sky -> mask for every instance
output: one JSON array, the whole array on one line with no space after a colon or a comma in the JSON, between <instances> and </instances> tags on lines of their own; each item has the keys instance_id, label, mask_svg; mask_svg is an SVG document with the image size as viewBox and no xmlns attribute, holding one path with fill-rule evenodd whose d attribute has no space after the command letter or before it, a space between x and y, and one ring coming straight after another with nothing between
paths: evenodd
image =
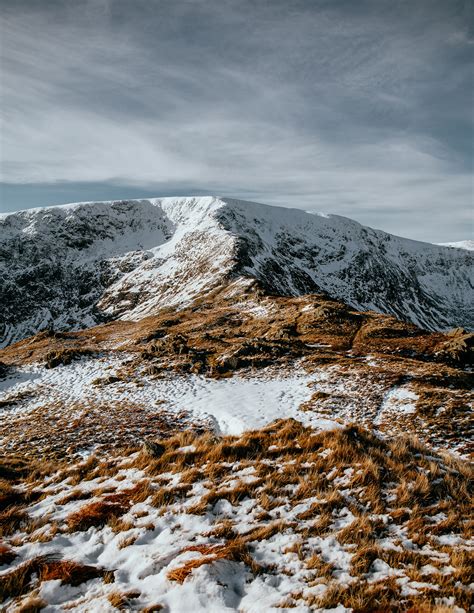
<instances>
[{"instance_id":1,"label":"sky","mask_svg":"<svg viewBox=\"0 0 474 613\"><path fill-rule=\"evenodd\" d=\"M348 216L365 224L411 238L435 242L473 238L474 18L470 1L455 0L0 0L0 212L67 202L168 195L219 195Z\"/></svg>"}]
</instances>

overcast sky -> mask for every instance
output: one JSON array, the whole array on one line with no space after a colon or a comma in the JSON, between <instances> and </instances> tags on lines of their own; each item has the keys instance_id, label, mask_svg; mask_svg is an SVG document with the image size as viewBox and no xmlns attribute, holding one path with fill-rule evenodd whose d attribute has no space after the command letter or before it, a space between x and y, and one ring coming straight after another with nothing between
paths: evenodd
<instances>
[{"instance_id":1,"label":"overcast sky","mask_svg":"<svg viewBox=\"0 0 474 613\"><path fill-rule=\"evenodd\" d=\"M473 202L473 17L469 0L307 0L0 0L1 30L1 211L72 201L183 194L217 194L306 209L341 214L400 235L434 242L472 238Z\"/></svg>"}]
</instances>

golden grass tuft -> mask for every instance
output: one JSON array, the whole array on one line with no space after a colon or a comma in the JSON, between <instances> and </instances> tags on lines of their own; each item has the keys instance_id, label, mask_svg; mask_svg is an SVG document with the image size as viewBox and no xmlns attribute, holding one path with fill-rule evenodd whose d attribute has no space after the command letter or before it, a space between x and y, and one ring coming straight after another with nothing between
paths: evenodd
<instances>
[{"instance_id":1,"label":"golden grass tuft","mask_svg":"<svg viewBox=\"0 0 474 613\"><path fill-rule=\"evenodd\" d=\"M39 581L61 580L61 583L76 586L95 578L101 577L105 574L103 569L88 565L84 565L73 561L47 561L39 566Z\"/></svg>"},{"instance_id":2,"label":"golden grass tuft","mask_svg":"<svg viewBox=\"0 0 474 613\"><path fill-rule=\"evenodd\" d=\"M17 608L15 609L15 613L38 613L47 606L47 602L37 596L30 596L21 602Z\"/></svg>"},{"instance_id":3,"label":"golden grass tuft","mask_svg":"<svg viewBox=\"0 0 474 613\"><path fill-rule=\"evenodd\" d=\"M129 506L119 502L109 502L101 501L93 502L85 506L68 516L66 521L69 529L71 532L88 530L91 527L100 527L106 524L109 520L114 519L122 515L128 510Z\"/></svg>"},{"instance_id":4,"label":"golden grass tuft","mask_svg":"<svg viewBox=\"0 0 474 613\"><path fill-rule=\"evenodd\" d=\"M182 566L172 570L167 575L168 579L180 583L184 582L194 569L207 564L211 564L219 560L226 560L238 562L243 562L255 574L261 573L263 569L251 556L244 540L238 537L232 540L228 541L223 545L214 545L192 546L185 549L180 553L188 551L196 551L203 555L202 557L188 561Z\"/></svg>"},{"instance_id":5,"label":"golden grass tuft","mask_svg":"<svg viewBox=\"0 0 474 613\"><path fill-rule=\"evenodd\" d=\"M0 536L8 536L21 529L26 528L30 520L28 514L20 507L13 506L0 513Z\"/></svg>"},{"instance_id":6,"label":"golden grass tuft","mask_svg":"<svg viewBox=\"0 0 474 613\"><path fill-rule=\"evenodd\" d=\"M131 610L132 606L131 600L134 600L140 596L140 592L136 591L132 591L124 592L114 591L107 595L108 600L112 606L120 610Z\"/></svg>"},{"instance_id":7,"label":"golden grass tuft","mask_svg":"<svg viewBox=\"0 0 474 613\"><path fill-rule=\"evenodd\" d=\"M103 569L70 561L56 560L44 556L42 557L37 557L22 564L11 571L1 576L0 581L0 603L9 598L18 597L28 592L31 587L30 582L35 575L39 581L59 580L64 584L77 586L93 578L104 577L105 573Z\"/></svg>"}]
</instances>

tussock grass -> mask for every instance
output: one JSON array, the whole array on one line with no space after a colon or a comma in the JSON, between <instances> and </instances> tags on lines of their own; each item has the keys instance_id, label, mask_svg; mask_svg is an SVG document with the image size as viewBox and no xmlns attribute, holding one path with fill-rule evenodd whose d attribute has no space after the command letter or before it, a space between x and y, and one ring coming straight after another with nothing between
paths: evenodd
<instances>
[{"instance_id":1,"label":"tussock grass","mask_svg":"<svg viewBox=\"0 0 474 613\"><path fill-rule=\"evenodd\" d=\"M62 498L57 501L57 505L65 505L71 502L76 501L89 499L93 496L93 492L89 490L84 491L77 489L72 491Z\"/></svg>"},{"instance_id":2,"label":"tussock grass","mask_svg":"<svg viewBox=\"0 0 474 613\"><path fill-rule=\"evenodd\" d=\"M318 607L331 609L336 607L341 604L352 609L354 613L391 611L399 611L397 603L399 602L399 590L394 579L391 578L371 585L364 583L356 583L347 587L334 583L330 584L326 592L320 597L316 597L309 600L310 604Z\"/></svg>"},{"instance_id":3,"label":"tussock grass","mask_svg":"<svg viewBox=\"0 0 474 613\"><path fill-rule=\"evenodd\" d=\"M45 364L46 368L54 368L61 365L68 365L74 360L78 360L85 356L89 356L94 353L93 349L85 347L57 347L59 348L49 351L45 356Z\"/></svg>"},{"instance_id":4,"label":"tussock grass","mask_svg":"<svg viewBox=\"0 0 474 613\"><path fill-rule=\"evenodd\" d=\"M308 580L327 585L326 593L307 597L304 589L294 593L287 602L298 605L302 600L311 607L336 607L339 603L356 611L425 611L435 611L435 597L454 597L457 606L465 606L472 567L471 554L466 549L438 543L439 536L454 534L467 538L472 534L472 468L458 459L432 452L411 436L386 441L356 425L319 434L291 419L279 420L258 432L249 432L240 437L221 437L189 432L155 441L163 448L159 458L132 447L126 456L93 457L72 467L54 467L54 480L64 493L57 506L85 500L78 510L68 515L60 530L77 531L107 525L117 534L117 548L133 547L139 531L131 531L135 527L155 529L161 518L173 514L203 514L202 523L212 526L199 536L205 544L191 544L179 553L194 552L194 557L172 566L167 575L171 582L184 583L196 568L223 560L244 563L253 574L293 573L290 567L278 571L266 565L255 555L260 543L282 541L281 558L293 553L292 564L300 563L308 574ZM53 525L49 532L28 519L29 494L38 490L42 480L31 480L31 471L23 465L24 480L1 482L6 500L18 501L17 496L21 492L20 504L8 505L3 512L10 546L31 540L54 537ZM54 566L51 559L20 564L8 578L7 594L28 594L32 588L32 577L56 576L67 582L67 566ZM439 590L423 590L415 597L401 597L401 586L393 579L369 582L375 560L380 560L404 575L406 580L434 583ZM334 539L350 557L349 571L354 581L350 586L340 585L337 561L311 545L311 539ZM242 529L232 511L232 520L216 513L215 504L224 499L237 511L252 501L249 525ZM118 490L100 488L100 481L130 469L140 469L128 487ZM111 593L111 599L123 608L130 607L130 597L120 591ZM80 484L95 479L97 489L87 488L87 498ZM104 583L113 579L113 572L101 571L98 576ZM426 576L421 569L428 563L440 571ZM416 550L425 546L437 551L438 558ZM354 515L347 525L337 523L349 511ZM72 575L100 571L71 569ZM145 504L123 517L137 502ZM383 547L380 539L389 539L391 547ZM443 575L442 567L450 565L453 569ZM150 514L148 524L137 521Z\"/></svg>"},{"instance_id":5,"label":"tussock grass","mask_svg":"<svg viewBox=\"0 0 474 613\"><path fill-rule=\"evenodd\" d=\"M10 546L6 545L7 544L0 543L0 566L4 565L9 564L17 557L17 554L12 550Z\"/></svg>"},{"instance_id":6,"label":"tussock grass","mask_svg":"<svg viewBox=\"0 0 474 613\"><path fill-rule=\"evenodd\" d=\"M187 579L194 569L206 564L211 564L219 560L224 559L237 562L243 562L255 574L260 574L263 570L262 566L257 563L251 556L244 540L240 538L236 538L228 541L223 545L209 546L195 546L186 548L182 553L186 551L195 551L200 553L202 557L190 560L186 562L181 566L170 571L167 576L171 581L182 583Z\"/></svg>"},{"instance_id":7,"label":"tussock grass","mask_svg":"<svg viewBox=\"0 0 474 613\"><path fill-rule=\"evenodd\" d=\"M0 514L0 536L8 536L21 529L26 529L30 520L28 514L19 507L15 506L12 506Z\"/></svg>"},{"instance_id":8,"label":"tussock grass","mask_svg":"<svg viewBox=\"0 0 474 613\"><path fill-rule=\"evenodd\" d=\"M109 520L114 519L123 514L128 510L129 506L119 502L96 501L82 507L82 508L68 516L67 521L67 526L71 532L88 530L91 526L100 527L106 524Z\"/></svg>"},{"instance_id":9,"label":"tussock grass","mask_svg":"<svg viewBox=\"0 0 474 613\"><path fill-rule=\"evenodd\" d=\"M70 561L58 560L43 556L44 557L37 557L22 564L4 575L0 576L0 603L8 598L17 597L26 593L30 588L30 583L35 575L39 581L60 580L62 584L77 586L91 579L104 576L105 572L103 569Z\"/></svg>"},{"instance_id":10,"label":"tussock grass","mask_svg":"<svg viewBox=\"0 0 474 613\"><path fill-rule=\"evenodd\" d=\"M38 613L47 606L47 602L43 599L42 599L37 596L30 596L22 601L16 609L16 613Z\"/></svg>"}]
</instances>

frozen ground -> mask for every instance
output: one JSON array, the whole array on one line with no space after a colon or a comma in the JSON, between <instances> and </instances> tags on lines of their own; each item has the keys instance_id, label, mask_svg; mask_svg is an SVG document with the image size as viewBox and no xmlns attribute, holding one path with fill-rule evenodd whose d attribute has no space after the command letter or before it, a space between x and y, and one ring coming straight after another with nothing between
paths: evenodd
<instances>
[{"instance_id":1,"label":"frozen ground","mask_svg":"<svg viewBox=\"0 0 474 613\"><path fill-rule=\"evenodd\" d=\"M28 401L0 409L0 416L11 416L18 412L28 412L49 403L58 403L68 406L124 402L150 408L160 406L178 414L184 410L191 418L211 424L218 434L240 434L245 430L259 428L280 417L294 417L321 428L334 427L334 422L300 411L300 405L312 396L311 384L318 378L298 368L296 374L271 368L223 379L212 379L197 375L176 375L153 379L145 376L128 381L118 380L112 383L105 382L105 377L116 376L122 368L127 366L127 358L104 358L97 360L81 360L68 365L49 369L37 364L25 367L11 377L0 382L0 401L7 402L23 396L28 397Z\"/></svg>"},{"instance_id":2,"label":"frozen ground","mask_svg":"<svg viewBox=\"0 0 474 613\"><path fill-rule=\"evenodd\" d=\"M379 425L386 419L392 419L396 420L400 414L411 414L416 413L416 402L419 397L408 385L400 385L389 390L386 394L380 407L379 412L374 421L374 425Z\"/></svg>"},{"instance_id":3,"label":"frozen ground","mask_svg":"<svg viewBox=\"0 0 474 613\"><path fill-rule=\"evenodd\" d=\"M459 432L452 428L449 437L444 424L449 418L451 401L464 406L457 390L429 388L430 394L437 393L441 400L431 416L417 410L425 405L420 399L419 376L414 369L412 383L400 382L400 375L370 356L364 360L349 361L343 365L306 365L301 359L285 365L255 369L244 369L230 377L214 378L202 375L163 372L157 376L146 374L147 366L130 354L116 353L74 361L70 364L49 368L36 363L18 367L0 382L0 441L8 451L45 453L53 445L54 451L67 450L83 453L87 448L140 444L145 439L160 436L166 431L191 427L211 430L218 434L239 434L249 429L260 428L278 418L294 418L321 431L346 423L365 423L391 436L398 432L412 432L422 437L428 433L433 446L463 451L468 441L463 435L464 421L459 421ZM468 419L469 414L464 411L458 419Z\"/></svg>"},{"instance_id":4,"label":"frozen ground","mask_svg":"<svg viewBox=\"0 0 474 613\"><path fill-rule=\"evenodd\" d=\"M0 566L0 582L4 580L5 610L12 613L28 602L40 603L46 613L69 610L98 613L119 610L141 611L266 613L272 611L351 611L362 604L367 610L406 611L410 606L453 605L450 611L467 613L470 596L468 562L474 543L469 536L466 478L459 465L402 442L388 446L362 430L340 430L317 434L289 420L238 439L219 440L181 435L167 442L162 456L154 459L138 453L99 461L92 458L75 466L51 467L49 475L39 481L30 480L22 484L17 495L19 506L1 516L5 541L0 557L10 556L10 564ZM374 491L374 473L389 471L390 476ZM20 576L32 576L30 585L14 583ZM435 471L440 488L428 478Z\"/></svg>"}]
</instances>

